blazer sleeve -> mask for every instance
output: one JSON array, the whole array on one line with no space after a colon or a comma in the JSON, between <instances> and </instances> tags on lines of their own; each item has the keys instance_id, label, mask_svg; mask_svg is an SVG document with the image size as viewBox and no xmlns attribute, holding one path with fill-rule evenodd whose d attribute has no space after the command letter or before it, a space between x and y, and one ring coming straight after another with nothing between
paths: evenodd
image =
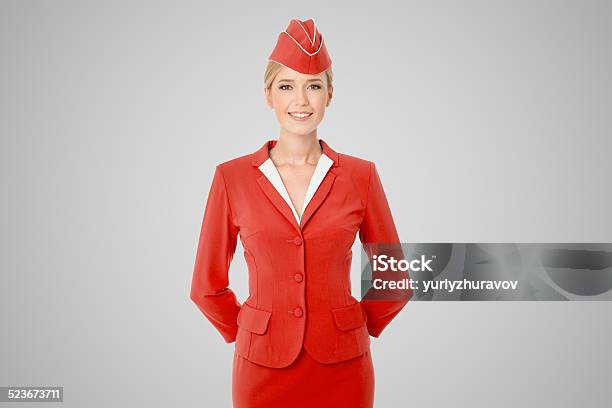
<instances>
[{"instance_id":1,"label":"blazer sleeve","mask_svg":"<svg viewBox=\"0 0 612 408\"><path fill-rule=\"evenodd\" d=\"M374 163L370 161L370 170L365 212L359 231L359 237L370 260L374 254L380 255L384 252L388 255L392 255L398 260L404 257L399 238L381 181ZM367 294L362 298L361 303L367 315L367 328L370 335L374 337L379 337L382 331L401 310L412 296L412 289L401 289L399 295L396 289L394 293L384 293L384 290L378 290L376 294L371 295L371 287ZM395 272L386 272L386 276L396 280L409 278L408 272Z\"/></svg>"},{"instance_id":2,"label":"blazer sleeve","mask_svg":"<svg viewBox=\"0 0 612 408\"><path fill-rule=\"evenodd\" d=\"M193 273L190 297L204 315L220 333L227 344L235 341L238 329L237 322L237 316L241 306L238 302L234 293L229 287L228 272L236 249L238 229L234 223L224 179L220 166L218 165L215 171L204 212Z\"/></svg>"}]
</instances>

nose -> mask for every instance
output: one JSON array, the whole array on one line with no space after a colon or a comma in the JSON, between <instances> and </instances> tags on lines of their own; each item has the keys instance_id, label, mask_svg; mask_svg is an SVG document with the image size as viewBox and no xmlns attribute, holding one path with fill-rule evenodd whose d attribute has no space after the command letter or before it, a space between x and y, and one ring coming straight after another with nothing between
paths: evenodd
<instances>
[{"instance_id":1,"label":"nose","mask_svg":"<svg viewBox=\"0 0 612 408\"><path fill-rule=\"evenodd\" d=\"M300 87L297 88L296 98L296 102L301 105L308 105L309 103L306 93L306 91Z\"/></svg>"}]
</instances>

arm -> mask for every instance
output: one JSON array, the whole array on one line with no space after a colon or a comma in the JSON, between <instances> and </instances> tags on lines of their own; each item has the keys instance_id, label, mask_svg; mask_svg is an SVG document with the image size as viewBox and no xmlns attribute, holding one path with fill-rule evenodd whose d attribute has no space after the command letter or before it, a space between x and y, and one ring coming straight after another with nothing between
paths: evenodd
<instances>
[{"instance_id":1,"label":"arm","mask_svg":"<svg viewBox=\"0 0 612 408\"><path fill-rule=\"evenodd\" d=\"M364 217L359 232L360 239L370 260L375 255L385 254L402 260L404 256L393 219L375 164L371 162L368 190ZM371 288L361 301L367 316L367 326L369 334L374 337L379 337L382 331L401 310L412 296L412 291L407 289L401 290L400 294L375 290ZM377 272L372 276L383 277L389 280L400 280L409 277L407 272ZM384 244L379 246L375 244Z\"/></svg>"},{"instance_id":2,"label":"arm","mask_svg":"<svg viewBox=\"0 0 612 408\"><path fill-rule=\"evenodd\" d=\"M222 335L227 344L235 341L238 328L237 323L237 317L240 306L233 291L229 287L228 272L236 248L238 229L234 223L223 176L221 169L217 165L209 193L202 223L193 274L190 297L206 317Z\"/></svg>"}]
</instances>

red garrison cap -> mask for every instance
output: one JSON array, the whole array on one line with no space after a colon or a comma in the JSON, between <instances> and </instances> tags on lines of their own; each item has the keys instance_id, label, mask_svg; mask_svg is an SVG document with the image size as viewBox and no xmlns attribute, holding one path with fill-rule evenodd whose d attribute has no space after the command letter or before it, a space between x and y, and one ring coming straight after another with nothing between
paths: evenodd
<instances>
[{"instance_id":1,"label":"red garrison cap","mask_svg":"<svg viewBox=\"0 0 612 408\"><path fill-rule=\"evenodd\" d=\"M280 33L275 47L268 59L281 64L294 70L306 74L318 74L328 69L331 65L331 60L329 56L321 34L317 29L313 19L303 21L292 18L286 30Z\"/></svg>"}]
</instances>

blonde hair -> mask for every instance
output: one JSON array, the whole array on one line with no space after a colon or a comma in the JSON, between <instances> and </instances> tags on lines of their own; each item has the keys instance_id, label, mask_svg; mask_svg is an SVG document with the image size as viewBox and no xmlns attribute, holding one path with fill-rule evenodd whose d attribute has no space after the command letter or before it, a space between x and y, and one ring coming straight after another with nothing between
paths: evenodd
<instances>
[{"instance_id":1,"label":"blonde hair","mask_svg":"<svg viewBox=\"0 0 612 408\"><path fill-rule=\"evenodd\" d=\"M274 80L276 76L284 66L272 60L269 60L265 71L264 78L264 89L270 89ZM331 66L325 71L327 82L328 89L332 87L333 75Z\"/></svg>"}]
</instances>

